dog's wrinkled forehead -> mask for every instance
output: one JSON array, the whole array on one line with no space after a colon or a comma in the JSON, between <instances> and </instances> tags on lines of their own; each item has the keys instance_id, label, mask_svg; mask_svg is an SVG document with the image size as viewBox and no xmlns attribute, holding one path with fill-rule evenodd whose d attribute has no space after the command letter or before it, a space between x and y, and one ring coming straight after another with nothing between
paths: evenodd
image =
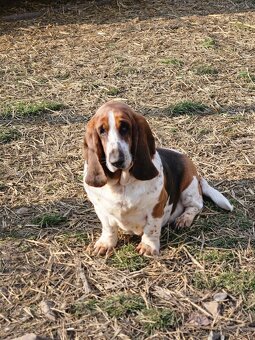
<instances>
[{"instance_id":1,"label":"dog's wrinkled forehead","mask_svg":"<svg viewBox=\"0 0 255 340\"><path fill-rule=\"evenodd\" d=\"M110 125L114 125L118 129L122 121L130 124L131 126L132 122L132 117L134 114L133 110L127 105L125 103L117 102L112 101L105 104L99 108L94 117L96 118L96 128L98 128L102 125L107 131L110 127Z\"/></svg>"},{"instance_id":2,"label":"dog's wrinkled forehead","mask_svg":"<svg viewBox=\"0 0 255 340\"><path fill-rule=\"evenodd\" d=\"M109 111L112 111L124 113L129 113L134 111L126 104L122 102L118 101L110 101L104 104L97 110L96 115L102 113Z\"/></svg>"}]
</instances>

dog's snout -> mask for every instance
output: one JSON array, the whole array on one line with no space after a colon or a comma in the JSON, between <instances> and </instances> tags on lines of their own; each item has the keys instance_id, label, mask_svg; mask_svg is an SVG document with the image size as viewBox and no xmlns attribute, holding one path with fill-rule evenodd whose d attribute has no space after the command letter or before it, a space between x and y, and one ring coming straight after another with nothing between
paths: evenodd
<instances>
[{"instance_id":1,"label":"dog's snout","mask_svg":"<svg viewBox=\"0 0 255 340\"><path fill-rule=\"evenodd\" d=\"M120 159L122 160L119 160L116 162L111 163L113 166L119 169L123 168L124 164L124 159Z\"/></svg>"},{"instance_id":2,"label":"dog's snout","mask_svg":"<svg viewBox=\"0 0 255 340\"><path fill-rule=\"evenodd\" d=\"M119 169L123 168L125 163L125 160L124 155L122 151L123 150L118 149L118 152L114 152L110 157L110 161L111 165Z\"/></svg>"}]
</instances>

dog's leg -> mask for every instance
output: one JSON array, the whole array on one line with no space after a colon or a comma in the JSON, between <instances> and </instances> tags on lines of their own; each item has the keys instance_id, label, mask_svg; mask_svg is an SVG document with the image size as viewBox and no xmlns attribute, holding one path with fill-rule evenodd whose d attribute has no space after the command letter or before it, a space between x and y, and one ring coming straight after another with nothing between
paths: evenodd
<instances>
[{"instance_id":1,"label":"dog's leg","mask_svg":"<svg viewBox=\"0 0 255 340\"><path fill-rule=\"evenodd\" d=\"M98 209L95 209L98 216L102 224L102 233L100 237L96 242L94 246L94 255L103 255L110 251L116 246L118 239L118 228L117 224L113 221L111 221L109 217L105 215L98 211Z\"/></svg>"},{"instance_id":2,"label":"dog's leg","mask_svg":"<svg viewBox=\"0 0 255 340\"><path fill-rule=\"evenodd\" d=\"M160 238L162 222L162 218L154 218L151 216L152 217L148 217L147 223L145 227L144 226L144 231L142 236L141 241L137 248L136 248L140 255L157 255L159 254L160 244Z\"/></svg>"},{"instance_id":3,"label":"dog's leg","mask_svg":"<svg viewBox=\"0 0 255 340\"><path fill-rule=\"evenodd\" d=\"M175 223L176 227L180 228L185 227L190 227L195 217L201 210L203 206L203 200L200 185L196 177L195 178L194 176L192 181L189 185L181 194L181 202L184 207L184 211L180 216L176 218Z\"/></svg>"},{"instance_id":4,"label":"dog's leg","mask_svg":"<svg viewBox=\"0 0 255 340\"><path fill-rule=\"evenodd\" d=\"M184 211L180 216L176 218L175 222L175 226L178 228L188 227L191 226L192 223L195 217L195 216L202 210L195 207L186 207Z\"/></svg>"}]
</instances>

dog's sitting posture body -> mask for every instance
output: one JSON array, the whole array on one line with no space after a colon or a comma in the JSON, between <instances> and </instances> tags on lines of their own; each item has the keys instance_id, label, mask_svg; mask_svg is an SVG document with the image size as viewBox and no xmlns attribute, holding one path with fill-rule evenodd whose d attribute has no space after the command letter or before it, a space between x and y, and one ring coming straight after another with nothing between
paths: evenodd
<instances>
[{"instance_id":1,"label":"dog's sitting posture body","mask_svg":"<svg viewBox=\"0 0 255 340\"><path fill-rule=\"evenodd\" d=\"M205 179L198 176L195 166L187 156L171 149L156 148L152 132L144 117L136 113L126 104L116 101L112 101L102 105L87 125L84 142L85 165L84 170L84 186L88 197L91 201L102 224L102 233L95 245L95 253L104 254L116 246L118 235L118 227L128 233L142 236L137 249L140 254L151 255L159 255L161 227L173 221L177 227L189 227L203 206L203 194L209 197L221 208L232 211L232 207L229 202L221 193L210 186Z\"/></svg>"}]
</instances>

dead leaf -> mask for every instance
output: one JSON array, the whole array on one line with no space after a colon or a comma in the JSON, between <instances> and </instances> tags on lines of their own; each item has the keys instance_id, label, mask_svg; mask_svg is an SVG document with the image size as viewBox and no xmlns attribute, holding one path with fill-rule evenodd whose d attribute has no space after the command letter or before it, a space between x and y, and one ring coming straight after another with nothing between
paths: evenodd
<instances>
[{"instance_id":1,"label":"dead leaf","mask_svg":"<svg viewBox=\"0 0 255 340\"><path fill-rule=\"evenodd\" d=\"M220 302L226 300L228 296L228 294L224 292L222 292L214 294L213 298L215 299L213 300Z\"/></svg>"},{"instance_id":2,"label":"dead leaf","mask_svg":"<svg viewBox=\"0 0 255 340\"><path fill-rule=\"evenodd\" d=\"M80 259L76 258L76 262L77 274L77 279L80 279L82 281L83 285L83 289L85 293L85 294L89 294L91 291L91 289L89 285L88 281L86 277L85 272L82 266Z\"/></svg>"},{"instance_id":3,"label":"dead leaf","mask_svg":"<svg viewBox=\"0 0 255 340\"><path fill-rule=\"evenodd\" d=\"M41 301L40 306L42 313L44 314L46 318L52 321L55 321L56 319L56 315L53 310L52 312L53 303L50 301Z\"/></svg>"},{"instance_id":4,"label":"dead leaf","mask_svg":"<svg viewBox=\"0 0 255 340\"><path fill-rule=\"evenodd\" d=\"M25 215L29 213L29 208L25 207L21 207L16 210L16 214L21 215Z\"/></svg>"},{"instance_id":5,"label":"dead leaf","mask_svg":"<svg viewBox=\"0 0 255 340\"><path fill-rule=\"evenodd\" d=\"M205 315L197 313L198 312L193 312L190 316L188 320L188 323L195 326L208 326L211 322Z\"/></svg>"},{"instance_id":6,"label":"dead leaf","mask_svg":"<svg viewBox=\"0 0 255 340\"><path fill-rule=\"evenodd\" d=\"M29 317L34 318L34 317L32 313L30 308L29 307L25 307L23 308L25 312L26 312Z\"/></svg>"},{"instance_id":7,"label":"dead leaf","mask_svg":"<svg viewBox=\"0 0 255 340\"><path fill-rule=\"evenodd\" d=\"M203 302L203 305L208 312L214 317L216 317L219 313L219 305L217 301L210 301L208 302Z\"/></svg>"}]
</instances>

